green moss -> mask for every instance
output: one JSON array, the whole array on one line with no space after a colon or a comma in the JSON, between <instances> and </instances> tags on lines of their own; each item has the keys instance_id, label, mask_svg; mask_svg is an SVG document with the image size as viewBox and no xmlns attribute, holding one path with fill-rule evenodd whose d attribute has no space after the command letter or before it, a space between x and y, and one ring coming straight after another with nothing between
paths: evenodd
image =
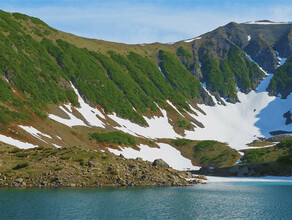
<instances>
[{"instance_id":1,"label":"green moss","mask_svg":"<svg viewBox=\"0 0 292 220\"><path fill-rule=\"evenodd\" d=\"M189 144L193 142L192 140L186 139L174 139L176 140L171 140L171 142L177 146L181 146Z\"/></svg>"},{"instance_id":2,"label":"green moss","mask_svg":"<svg viewBox=\"0 0 292 220\"><path fill-rule=\"evenodd\" d=\"M199 97L199 91L202 87L198 79L189 72L183 65L177 57L173 54L172 53L160 50L159 52L159 56L160 62L159 64L163 73L173 88L189 99L194 99Z\"/></svg>"},{"instance_id":3,"label":"green moss","mask_svg":"<svg viewBox=\"0 0 292 220\"><path fill-rule=\"evenodd\" d=\"M212 59L209 55L204 55L200 60L202 64L202 69L204 77L204 80L207 84L208 89L213 92L220 94L220 96L225 97L231 99L237 99L237 87L241 89L241 91L246 92L250 91L252 89L256 89L258 83L264 76L264 74L256 65L246 58L246 55L237 46L233 46L227 53L227 59L221 60Z\"/></svg>"},{"instance_id":4,"label":"green moss","mask_svg":"<svg viewBox=\"0 0 292 220\"><path fill-rule=\"evenodd\" d=\"M234 165L240 156L240 154L235 150L231 148L225 144L217 141L211 140L205 140L207 141L202 141L196 144L193 148L193 156L196 161L198 161L198 165L199 164L203 166L212 166L219 167L230 166Z\"/></svg>"},{"instance_id":5,"label":"green moss","mask_svg":"<svg viewBox=\"0 0 292 220\"><path fill-rule=\"evenodd\" d=\"M22 163L17 165L12 169L15 170L16 170L24 168L29 166L29 163L25 162L27 163Z\"/></svg>"},{"instance_id":6,"label":"green moss","mask_svg":"<svg viewBox=\"0 0 292 220\"><path fill-rule=\"evenodd\" d=\"M283 65L276 70L272 79L271 80L269 85L267 89L268 90L270 94L275 95L281 94L283 98L286 98L292 91L292 58L289 58Z\"/></svg>"},{"instance_id":7,"label":"green moss","mask_svg":"<svg viewBox=\"0 0 292 220\"><path fill-rule=\"evenodd\" d=\"M245 163L262 163L280 161L278 162L288 163L291 157L290 158L292 151L292 139L287 139L280 142L280 143L275 146L256 149L247 150L247 151L243 159L244 164Z\"/></svg>"},{"instance_id":8,"label":"green moss","mask_svg":"<svg viewBox=\"0 0 292 220\"><path fill-rule=\"evenodd\" d=\"M123 145L121 144L127 145L136 146L136 142L134 138L131 136L123 133L117 132L110 132L106 133L94 133L90 134L90 138L102 143L103 142L116 144Z\"/></svg>"}]
</instances>

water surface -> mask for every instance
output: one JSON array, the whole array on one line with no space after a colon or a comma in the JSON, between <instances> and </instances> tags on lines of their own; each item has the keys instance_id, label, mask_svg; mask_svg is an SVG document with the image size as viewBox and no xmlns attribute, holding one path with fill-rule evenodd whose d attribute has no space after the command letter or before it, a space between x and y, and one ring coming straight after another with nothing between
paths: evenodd
<instances>
[{"instance_id":1,"label":"water surface","mask_svg":"<svg viewBox=\"0 0 292 220\"><path fill-rule=\"evenodd\" d=\"M291 183L278 183L260 182L244 183L240 183L211 183L204 185L197 185L192 187L170 188L154 188L100 189L93 188L67 189L0 189L0 219L292 219L292 187Z\"/></svg>"}]
</instances>

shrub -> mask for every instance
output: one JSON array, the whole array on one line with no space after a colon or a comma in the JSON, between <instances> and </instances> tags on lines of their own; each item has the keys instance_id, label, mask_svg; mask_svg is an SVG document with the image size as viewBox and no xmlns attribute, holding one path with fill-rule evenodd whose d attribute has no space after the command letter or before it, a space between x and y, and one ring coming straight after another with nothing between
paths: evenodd
<instances>
[{"instance_id":1,"label":"shrub","mask_svg":"<svg viewBox=\"0 0 292 220\"><path fill-rule=\"evenodd\" d=\"M13 170L16 170L24 168L30 165L28 164L30 163L21 163L23 164L19 164L14 167Z\"/></svg>"},{"instance_id":2,"label":"shrub","mask_svg":"<svg viewBox=\"0 0 292 220\"><path fill-rule=\"evenodd\" d=\"M136 142L134 138L132 136L119 132L109 132L107 133L94 133L90 134L90 139L94 139L98 142L104 142L116 144L122 145L120 144L136 146Z\"/></svg>"},{"instance_id":3,"label":"shrub","mask_svg":"<svg viewBox=\"0 0 292 220\"><path fill-rule=\"evenodd\" d=\"M171 142L177 146L180 146L188 144L194 142L192 140L186 139L177 139L175 140L171 140Z\"/></svg>"}]
</instances>

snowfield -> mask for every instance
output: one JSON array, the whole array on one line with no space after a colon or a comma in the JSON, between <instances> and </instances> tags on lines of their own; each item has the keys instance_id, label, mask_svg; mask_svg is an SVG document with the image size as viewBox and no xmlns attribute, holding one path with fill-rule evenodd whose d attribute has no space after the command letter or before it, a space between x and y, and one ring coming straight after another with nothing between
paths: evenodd
<instances>
[{"instance_id":1,"label":"snowfield","mask_svg":"<svg viewBox=\"0 0 292 220\"><path fill-rule=\"evenodd\" d=\"M39 147L39 146L17 140L10 137L5 136L0 134L0 141L7 144L17 147L21 149L26 149Z\"/></svg>"},{"instance_id":2,"label":"snowfield","mask_svg":"<svg viewBox=\"0 0 292 220\"><path fill-rule=\"evenodd\" d=\"M90 126L100 127L104 128L105 126L103 122L96 116L98 116L101 118L105 119L105 116L97 109L90 106L86 103L85 102L80 95L77 90L71 82L71 85L74 91L78 98L78 101L80 105L80 107L75 109L83 116L83 117ZM58 107L71 119L65 119L61 117L51 114L49 114L49 118L50 118L58 122L68 126L70 127L75 126L87 126L82 120L73 115L72 106L70 105L65 105L65 107L69 110L67 110L61 106Z\"/></svg>"},{"instance_id":3,"label":"snowfield","mask_svg":"<svg viewBox=\"0 0 292 220\"><path fill-rule=\"evenodd\" d=\"M45 143L47 143L47 142L43 140L41 136L51 139L53 138L49 135L43 133L33 127L29 126L25 126L19 125L17 126L21 128L24 130L28 133L40 140Z\"/></svg>"},{"instance_id":4,"label":"snowfield","mask_svg":"<svg viewBox=\"0 0 292 220\"><path fill-rule=\"evenodd\" d=\"M207 114L203 114L190 106L197 115L190 113L188 114L203 124L205 128L195 128L195 131L185 131L184 138L198 140L216 140L222 142L226 142L233 148L237 150L247 149L246 145L259 137L271 137L269 132L277 130L291 131L291 125L285 125L285 119L282 115L288 111L292 111L292 94L285 99L278 97L269 96L266 90L273 75L266 73L266 77L259 85L257 91L252 91L247 94L238 91L239 103L233 104L226 101L226 106L218 104L214 106L207 106L203 104L197 105ZM164 109L159 108L163 116L150 118L144 117L150 127L144 127L125 119L119 117L114 113L107 116L120 125L115 127L116 129L135 136L149 138L154 140L158 138L183 138L183 137L176 133L169 121L167 113ZM72 85L73 89L78 96L78 100L80 104L80 108L75 108L84 118L87 122L87 124L72 114L72 106L68 105L64 107L60 106L60 109L66 113L70 119L66 119L50 114L50 118L68 126L91 126L104 127L103 122L98 118L104 118L104 115L98 110L87 105L79 94L76 88ZM168 104L181 115L177 108L167 99ZM216 100L208 91L205 84L202 85L215 102Z\"/></svg>"},{"instance_id":5,"label":"snowfield","mask_svg":"<svg viewBox=\"0 0 292 220\"><path fill-rule=\"evenodd\" d=\"M153 148L146 145L139 145L140 151L132 149L133 148L122 148L121 151L114 149L112 149L108 148L109 151L117 155L123 154L122 155L126 158L130 158L137 159L135 158L140 157L144 160L152 162L156 159L162 159L167 163L173 168L179 170L197 170L201 167L193 166L190 160L186 158L181 155L180 151L179 151L168 144L162 143L156 143L158 144L160 148Z\"/></svg>"},{"instance_id":6,"label":"snowfield","mask_svg":"<svg viewBox=\"0 0 292 220\"><path fill-rule=\"evenodd\" d=\"M170 124L169 124L167 115L166 111L158 107L162 113L163 115L162 117L158 117L156 116L152 118L148 118L144 116L144 118L147 122L149 125L149 127L143 127L135 123L130 122L129 120L123 119L119 117L115 114L107 116L111 118L111 119L117 122L121 127L115 127L116 129L135 136L139 136L146 137L151 139L162 138L180 138L181 136L176 133L173 129L172 125Z\"/></svg>"},{"instance_id":7,"label":"snowfield","mask_svg":"<svg viewBox=\"0 0 292 220\"><path fill-rule=\"evenodd\" d=\"M246 144L251 142L258 137L268 137L270 136L269 132L273 130L282 129L286 129L289 127L285 125L282 115L291 107L290 96L288 100L282 100L279 98L269 96L265 90L268 85L272 75L268 75L260 84L257 91L251 91L250 93L246 94L238 92L240 103L233 104L226 102L226 106L220 105L211 106L199 105L199 107L207 114L205 115L197 111L198 116L197 119L206 127L202 129L198 128L194 132L190 131L186 131L186 135L185 138L197 140L206 140L211 139L226 142L234 149L239 150L247 148Z\"/></svg>"}]
</instances>

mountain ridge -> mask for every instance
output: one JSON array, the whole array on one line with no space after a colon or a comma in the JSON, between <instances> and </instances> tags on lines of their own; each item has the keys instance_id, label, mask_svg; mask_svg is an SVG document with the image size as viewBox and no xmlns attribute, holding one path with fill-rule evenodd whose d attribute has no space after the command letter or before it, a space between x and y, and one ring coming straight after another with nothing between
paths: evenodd
<instances>
[{"instance_id":1,"label":"mountain ridge","mask_svg":"<svg viewBox=\"0 0 292 220\"><path fill-rule=\"evenodd\" d=\"M17 13L12 14L1 11L0 16L0 86L2 91L0 95L0 128L3 135L19 140L45 146L72 146L78 144L92 149L109 151L111 148L123 150L123 146L118 146L108 143L104 145L91 143L88 134L94 132L100 133L117 131L129 134L138 140L138 146L160 147L156 138L181 138L185 135L194 138L206 137L209 139L211 134L204 136L204 131L214 125L203 118L214 115L213 121L219 113L213 109L235 109L240 117L247 114L239 104L248 103L247 111L253 111L252 116L246 121L256 123L257 111L264 109L275 100L284 108L277 114L277 120L288 110L291 90L291 41L292 25L273 24L272 28L263 25L230 23L191 40L181 41L171 44L129 45L82 38L53 29L37 19ZM275 97L270 97L257 91L258 86L264 80L269 83L268 90L270 95L280 95L287 100L286 105ZM248 141L262 133L253 128L254 136L248 131ZM267 79L266 73L260 67L275 74L270 83ZM64 139L60 139L52 127L56 127ZM279 62L281 57L287 57L286 61L280 66ZM258 100L263 103L248 102L247 98ZM38 127L37 131L30 129L32 125ZM275 130L284 127L278 123ZM238 150L243 146L231 146ZM52 134L49 139L45 134ZM218 121L219 125L225 121Z\"/></svg>"}]
</instances>

